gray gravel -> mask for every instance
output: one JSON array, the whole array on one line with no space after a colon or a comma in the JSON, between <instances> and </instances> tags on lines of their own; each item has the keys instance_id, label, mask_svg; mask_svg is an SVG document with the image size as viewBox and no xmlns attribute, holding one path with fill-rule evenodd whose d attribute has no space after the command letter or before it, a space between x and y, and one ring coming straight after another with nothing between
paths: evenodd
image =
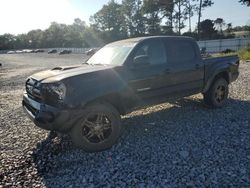
<instances>
[{"instance_id":1,"label":"gray gravel","mask_svg":"<svg viewBox=\"0 0 250 188\"><path fill-rule=\"evenodd\" d=\"M59 65L74 64L82 61L82 57L78 55L68 55L64 56L41 54L25 54L21 55L0 55L0 62L3 66L0 71L0 187L135 187L250 187L250 63L241 63L240 69L241 74L238 80L230 86L230 99L224 108L215 110L204 108L201 95L191 96L175 102L166 103L137 111L125 116L122 121L126 128L120 142L111 149L107 151L96 153L87 153L73 147L71 142L67 135L54 137L47 132L34 126L22 111L21 101L25 78L32 73Z\"/></svg>"}]
</instances>

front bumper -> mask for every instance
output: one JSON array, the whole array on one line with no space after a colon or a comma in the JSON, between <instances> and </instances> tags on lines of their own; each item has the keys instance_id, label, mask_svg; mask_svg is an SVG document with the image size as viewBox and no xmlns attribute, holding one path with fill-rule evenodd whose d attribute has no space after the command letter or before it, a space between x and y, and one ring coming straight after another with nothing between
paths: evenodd
<instances>
[{"instance_id":1,"label":"front bumper","mask_svg":"<svg viewBox=\"0 0 250 188\"><path fill-rule=\"evenodd\" d=\"M40 103L30 98L26 93L23 94L23 98L22 105L24 110L28 116L38 127L48 130L52 130L60 132L67 132L73 125L76 121L78 116L77 115L76 111L72 110L59 109L52 106L46 104Z\"/></svg>"}]
</instances>

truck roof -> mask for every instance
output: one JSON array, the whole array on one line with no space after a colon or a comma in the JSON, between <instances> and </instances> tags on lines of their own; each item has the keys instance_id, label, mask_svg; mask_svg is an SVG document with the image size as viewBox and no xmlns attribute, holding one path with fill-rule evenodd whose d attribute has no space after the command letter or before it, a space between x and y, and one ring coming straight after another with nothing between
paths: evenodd
<instances>
[{"instance_id":1,"label":"truck roof","mask_svg":"<svg viewBox=\"0 0 250 188\"><path fill-rule=\"evenodd\" d=\"M190 37L182 36L147 36L145 37L141 37L131 38L123 40L116 41L109 44L107 45L115 45L130 44L138 43L143 41L146 40L154 38L167 39L165 38L170 39L177 39L186 40L190 40L194 41L194 39Z\"/></svg>"}]
</instances>

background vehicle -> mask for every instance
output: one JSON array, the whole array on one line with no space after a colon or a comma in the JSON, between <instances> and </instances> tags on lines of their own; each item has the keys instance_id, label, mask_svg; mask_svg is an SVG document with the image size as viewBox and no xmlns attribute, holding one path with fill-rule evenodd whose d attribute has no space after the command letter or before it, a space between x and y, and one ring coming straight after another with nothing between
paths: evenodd
<instances>
[{"instance_id":1,"label":"background vehicle","mask_svg":"<svg viewBox=\"0 0 250 188\"><path fill-rule=\"evenodd\" d=\"M70 50L63 50L59 52L59 55L68 54L72 53L72 51Z\"/></svg>"},{"instance_id":2,"label":"background vehicle","mask_svg":"<svg viewBox=\"0 0 250 188\"><path fill-rule=\"evenodd\" d=\"M29 49L25 49L21 51L24 53L34 53L34 50Z\"/></svg>"},{"instance_id":3,"label":"background vehicle","mask_svg":"<svg viewBox=\"0 0 250 188\"><path fill-rule=\"evenodd\" d=\"M19 54L24 52L21 50L17 50L16 49L15 53Z\"/></svg>"},{"instance_id":4,"label":"background vehicle","mask_svg":"<svg viewBox=\"0 0 250 188\"><path fill-rule=\"evenodd\" d=\"M93 48L89 49L87 52L86 50L86 55L91 56L95 54L98 50L97 48Z\"/></svg>"},{"instance_id":5,"label":"background vehicle","mask_svg":"<svg viewBox=\"0 0 250 188\"><path fill-rule=\"evenodd\" d=\"M42 49L38 49L34 50L35 54L36 53L46 52Z\"/></svg>"},{"instance_id":6,"label":"background vehicle","mask_svg":"<svg viewBox=\"0 0 250 188\"><path fill-rule=\"evenodd\" d=\"M235 56L205 59L202 59L198 46L192 38L184 37L144 37L125 40L112 43L107 45L101 49L82 65L63 67L59 67L32 75L26 82L26 91L23 98L23 106L25 110L36 125L45 129L63 132L69 132L75 144L87 151L100 151L111 147L118 139L122 130L120 115L123 115L135 109L143 106L155 104L163 102L172 97L178 98L203 92L205 105L215 108L222 107L226 102L228 95L228 85L238 77L239 58Z\"/></svg>"},{"instance_id":7,"label":"background vehicle","mask_svg":"<svg viewBox=\"0 0 250 188\"><path fill-rule=\"evenodd\" d=\"M7 54L15 54L17 52L13 51L8 51Z\"/></svg>"},{"instance_id":8,"label":"background vehicle","mask_svg":"<svg viewBox=\"0 0 250 188\"><path fill-rule=\"evenodd\" d=\"M56 49L52 49L48 51L48 54L57 53L57 50Z\"/></svg>"}]
</instances>

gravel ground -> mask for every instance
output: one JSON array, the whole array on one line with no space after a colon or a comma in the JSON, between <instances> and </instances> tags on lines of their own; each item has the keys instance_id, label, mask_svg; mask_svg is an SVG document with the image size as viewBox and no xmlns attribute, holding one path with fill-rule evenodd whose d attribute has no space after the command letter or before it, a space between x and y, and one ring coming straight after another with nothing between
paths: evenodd
<instances>
[{"instance_id":1,"label":"gravel ground","mask_svg":"<svg viewBox=\"0 0 250 188\"><path fill-rule=\"evenodd\" d=\"M202 95L197 95L185 98L176 102L166 103L136 111L123 117L122 121L126 128L120 142L111 149L107 151L96 153L87 153L73 147L71 142L67 135L52 138L48 132L35 127L22 111L21 102L25 79L29 75L40 70L51 68L57 65L76 64L81 62L83 58L79 55L68 55L64 56L41 54L28 54L14 55L0 55L0 61L3 65L0 71L0 187L129 187L243 187L250 187L250 63L241 63L240 68L241 73L239 79L230 86L230 99L224 108L215 110L204 108L202 101Z\"/></svg>"}]
</instances>

